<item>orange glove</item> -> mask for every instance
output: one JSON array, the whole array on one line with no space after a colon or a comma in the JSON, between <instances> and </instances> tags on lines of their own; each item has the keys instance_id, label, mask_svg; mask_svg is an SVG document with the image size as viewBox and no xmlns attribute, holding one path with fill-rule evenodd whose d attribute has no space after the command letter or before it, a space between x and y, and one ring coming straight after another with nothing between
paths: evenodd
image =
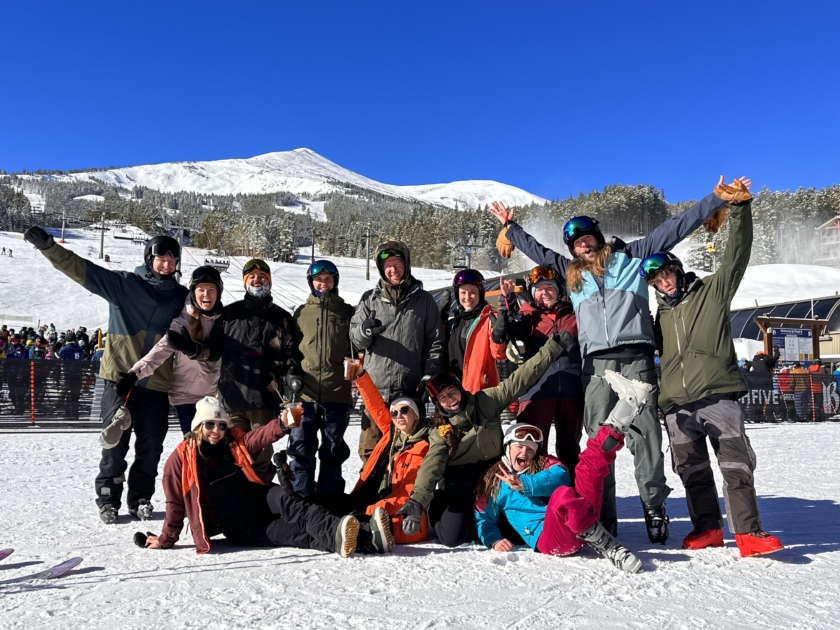
<instances>
[{"instance_id":1,"label":"orange glove","mask_svg":"<svg viewBox=\"0 0 840 630\"><path fill-rule=\"evenodd\" d=\"M498 236L496 242L497 249L502 257L506 258L510 258L515 248L511 241L506 236L507 227L503 227Z\"/></svg>"},{"instance_id":2,"label":"orange glove","mask_svg":"<svg viewBox=\"0 0 840 630\"><path fill-rule=\"evenodd\" d=\"M751 200L752 196L749 190L740 179L735 179L732 184L728 184L720 183L716 185L713 192L720 198L727 201L733 201L737 203Z\"/></svg>"}]
</instances>

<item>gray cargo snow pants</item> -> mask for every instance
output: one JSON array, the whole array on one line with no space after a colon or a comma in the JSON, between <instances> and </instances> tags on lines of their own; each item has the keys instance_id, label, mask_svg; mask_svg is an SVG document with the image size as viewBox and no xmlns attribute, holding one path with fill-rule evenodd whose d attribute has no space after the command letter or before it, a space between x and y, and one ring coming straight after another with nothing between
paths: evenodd
<instances>
[{"instance_id":1,"label":"gray cargo snow pants","mask_svg":"<svg viewBox=\"0 0 840 630\"><path fill-rule=\"evenodd\" d=\"M721 529L723 524L716 486L707 449L706 438L710 440L723 477L723 492L729 528L732 533L747 533L762 530L754 485L755 455L745 432L741 407L736 401L724 396L712 396L671 410L666 416L666 423L671 445L673 469L681 478L686 490L686 496L690 517L695 530Z\"/></svg>"},{"instance_id":2,"label":"gray cargo snow pants","mask_svg":"<svg viewBox=\"0 0 840 630\"><path fill-rule=\"evenodd\" d=\"M589 437L593 439L619 399L603 376L605 370L612 370L620 373L625 377L643 381L654 386L654 390L648 398L645 406L633 423L631 430L627 433L625 443L634 457L635 473L640 499L646 506L657 507L663 503L671 491L666 482L662 449L662 434L657 412L658 393L659 389L652 355L639 355L625 359L604 359L588 357L583 361L582 380L585 395L584 425ZM614 464L605 479L603 500L600 520L609 528L614 528L617 520L615 477Z\"/></svg>"}]
</instances>

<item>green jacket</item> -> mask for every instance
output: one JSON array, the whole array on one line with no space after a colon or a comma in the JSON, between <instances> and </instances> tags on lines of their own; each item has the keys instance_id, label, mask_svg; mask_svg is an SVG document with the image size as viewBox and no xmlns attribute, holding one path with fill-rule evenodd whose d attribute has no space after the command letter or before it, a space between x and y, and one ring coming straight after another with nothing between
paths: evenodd
<instances>
[{"instance_id":1,"label":"green jacket","mask_svg":"<svg viewBox=\"0 0 840 630\"><path fill-rule=\"evenodd\" d=\"M173 279L160 280L148 273L144 266L137 267L134 272L109 270L79 256L57 243L41 252L53 266L85 289L109 302L109 320L105 351L100 364L99 375L105 380L118 381L122 372L129 372L133 366L149 352L168 330L172 320L181 313L189 290ZM173 374L173 362L171 356L149 376L138 381L137 386L159 391L169 391Z\"/></svg>"},{"instance_id":2,"label":"green jacket","mask_svg":"<svg viewBox=\"0 0 840 630\"><path fill-rule=\"evenodd\" d=\"M464 392L465 410L448 420L460 437L459 447L454 457L449 458L445 442L436 428L430 429L429 436L430 447L423 461L410 497L426 507L430 503L434 490L448 466L466 465L501 457L503 437L500 418L502 411L532 387L550 366L563 353L563 348L553 340L548 340L537 353L521 366L507 379L497 386L482 390L474 394Z\"/></svg>"},{"instance_id":3,"label":"green jacket","mask_svg":"<svg viewBox=\"0 0 840 630\"><path fill-rule=\"evenodd\" d=\"M655 326L655 332L660 353L661 383L659 405L665 414L677 407L714 395L739 394L746 389L738 365L730 328L730 304L743 277L750 258L753 233L751 206L747 203L743 205L731 205L729 211L729 233L721 265L713 275L700 279L690 273L686 275L687 289L678 304L670 304L661 294L657 294L658 310Z\"/></svg>"},{"instance_id":4,"label":"green jacket","mask_svg":"<svg viewBox=\"0 0 840 630\"><path fill-rule=\"evenodd\" d=\"M303 356L301 364L303 388L300 396L303 401L321 403L342 403L351 404L351 382L344 379L344 358L350 356L351 350L349 333L351 320L355 311L353 307L347 304L336 294L331 292L325 299L310 295L306 302L297 309L294 315L298 338L302 340L298 346Z\"/></svg>"}]
</instances>

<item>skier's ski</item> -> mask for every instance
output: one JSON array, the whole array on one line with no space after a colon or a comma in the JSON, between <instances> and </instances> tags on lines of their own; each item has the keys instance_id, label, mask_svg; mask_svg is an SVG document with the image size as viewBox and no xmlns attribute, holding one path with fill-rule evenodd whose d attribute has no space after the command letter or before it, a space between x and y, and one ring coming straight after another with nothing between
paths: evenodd
<instances>
[{"instance_id":1,"label":"skier's ski","mask_svg":"<svg viewBox=\"0 0 840 630\"><path fill-rule=\"evenodd\" d=\"M11 555L14 551L14 549L8 548L10 549L6 549L0 550L0 560L2 560L6 558Z\"/></svg>"},{"instance_id":2,"label":"skier's ski","mask_svg":"<svg viewBox=\"0 0 840 630\"><path fill-rule=\"evenodd\" d=\"M75 557L45 570L26 576L0 581L0 586L9 585L32 581L36 580L53 579L61 577L80 564L84 559L80 557Z\"/></svg>"}]
</instances>

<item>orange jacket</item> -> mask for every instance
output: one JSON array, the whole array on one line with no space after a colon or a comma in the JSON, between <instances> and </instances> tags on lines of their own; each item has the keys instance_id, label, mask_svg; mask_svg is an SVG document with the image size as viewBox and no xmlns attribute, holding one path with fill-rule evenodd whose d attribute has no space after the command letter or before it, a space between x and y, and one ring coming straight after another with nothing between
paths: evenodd
<instances>
[{"instance_id":1,"label":"orange jacket","mask_svg":"<svg viewBox=\"0 0 840 630\"><path fill-rule=\"evenodd\" d=\"M480 314L478 320L469 335L464 355L464 362L462 380L462 385L467 392L474 393L487 388L496 386L500 383L496 364L496 360L506 360L505 344L495 344L491 338L491 325L490 316L493 311L489 305L486 305Z\"/></svg>"},{"instance_id":2,"label":"orange jacket","mask_svg":"<svg viewBox=\"0 0 840 630\"><path fill-rule=\"evenodd\" d=\"M399 543L407 543L420 542L426 539L428 532L428 519L424 512L419 532L411 537L402 533L402 516L395 516L396 512L406 503L415 484L418 471L429 448L427 426L420 424L411 436L401 440L402 449L394 438L399 451L391 449L391 432L393 428L389 409L369 375L366 371L361 377L356 380L356 385L364 401L365 407L383 434L365 464L353 492L358 491L374 470L382 457L389 457L388 469L390 473L390 493L378 502L367 507L366 513L370 515L378 507L383 507L391 516L395 541Z\"/></svg>"}]
</instances>

